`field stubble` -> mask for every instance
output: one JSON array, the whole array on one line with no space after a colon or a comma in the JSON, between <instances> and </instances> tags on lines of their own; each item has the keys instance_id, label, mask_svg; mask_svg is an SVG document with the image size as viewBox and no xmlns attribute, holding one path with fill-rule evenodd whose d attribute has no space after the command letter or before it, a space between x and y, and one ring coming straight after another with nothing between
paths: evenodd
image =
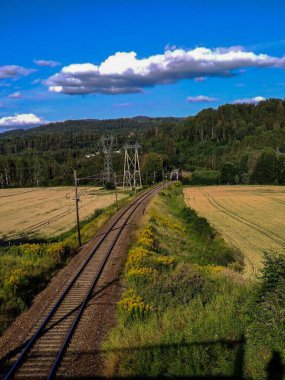
<instances>
[{"instance_id":1,"label":"field stubble","mask_svg":"<svg viewBox=\"0 0 285 380\"><path fill-rule=\"evenodd\" d=\"M184 195L186 203L192 208L196 210L200 215L205 217L224 238L230 244L241 250L245 256L245 275L248 276L256 275L262 266L264 253L269 252L284 253L285 243L285 196L284 187L278 186L213 186L209 187L193 187L184 189Z\"/></svg>"},{"instance_id":2,"label":"field stubble","mask_svg":"<svg viewBox=\"0 0 285 380\"><path fill-rule=\"evenodd\" d=\"M58 235L72 228L76 224L75 215L74 187L56 187L54 188L0 189L0 239L16 239L22 236L40 236L46 237ZM115 195L114 191L101 190L97 187L79 187L80 202L79 203L81 220L88 218L98 209L104 208L115 202ZM126 195L119 191L118 194L118 199L122 198Z\"/></svg>"}]
</instances>

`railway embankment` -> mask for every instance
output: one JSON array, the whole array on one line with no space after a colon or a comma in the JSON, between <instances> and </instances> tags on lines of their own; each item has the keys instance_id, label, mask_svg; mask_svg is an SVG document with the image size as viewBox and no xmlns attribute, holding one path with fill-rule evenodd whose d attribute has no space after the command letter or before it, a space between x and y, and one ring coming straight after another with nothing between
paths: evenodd
<instances>
[{"instance_id":1,"label":"railway embankment","mask_svg":"<svg viewBox=\"0 0 285 380\"><path fill-rule=\"evenodd\" d=\"M14 375L31 379L46 378L57 373L72 377L92 376L101 372L100 359L100 343L102 338L112 322L117 299L120 294L120 271L122 270L132 232L144 211L145 206L151 196L160 190L160 186L142 193L110 218L114 210L110 209L108 214L103 213L105 220L100 219L102 224L110 219L99 232L97 223L97 235L83 246L79 253L72 259L68 265L54 276L50 285L36 297L31 308L20 316L0 339L1 365L1 371L2 375L9 373L8 378Z\"/></svg>"},{"instance_id":2,"label":"railway embankment","mask_svg":"<svg viewBox=\"0 0 285 380\"><path fill-rule=\"evenodd\" d=\"M284 321L285 259L280 255L265 256L265 266L258 281L251 281L243 275L243 257L239 252L228 246L218 233L210 226L206 219L198 216L195 211L185 206L181 186L177 184L164 190L152 200L148 207L134 243L129 251L124 274L124 291L118 304L116 325L110 332L102 347L105 357L105 375L111 377L116 376L123 377L179 378L239 378L258 379L273 378L275 369L280 372L285 353L284 346Z\"/></svg>"}]
</instances>

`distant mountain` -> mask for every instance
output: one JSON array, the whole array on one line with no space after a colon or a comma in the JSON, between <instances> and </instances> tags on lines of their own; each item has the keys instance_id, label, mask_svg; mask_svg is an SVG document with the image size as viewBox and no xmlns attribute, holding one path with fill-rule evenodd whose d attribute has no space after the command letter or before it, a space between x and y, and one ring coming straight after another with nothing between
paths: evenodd
<instances>
[{"instance_id":1,"label":"distant mountain","mask_svg":"<svg viewBox=\"0 0 285 380\"><path fill-rule=\"evenodd\" d=\"M112 131L122 130L123 129L130 130L140 128L138 129L159 125L163 122L171 121L178 122L182 119L181 118L169 117L157 117L153 118L145 116L138 116L131 118L105 119L102 120L96 119L67 120L62 122L55 122L27 129L21 129L3 132L0 136L0 140L9 137L21 137L19 136L27 137L41 134L60 133L71 133L87 131L96 132L94 131L110 133Z\"/></svg>"}]
</instances>

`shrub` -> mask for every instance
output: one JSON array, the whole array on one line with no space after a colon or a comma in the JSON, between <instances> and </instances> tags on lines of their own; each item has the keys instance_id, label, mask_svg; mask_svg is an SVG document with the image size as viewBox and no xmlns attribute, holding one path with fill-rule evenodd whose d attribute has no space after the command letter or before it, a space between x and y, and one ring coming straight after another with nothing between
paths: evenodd
<instances>
[{"instance_id":1,"label":"shrub","mask_svg":"<svg viewBox=\"0 0 285 380\"><path fill-rule=\"evenodd\" d=\"M191 179L189 180L189 184L194 186L199 185L214 185L218 184L219 171L203 169L196 169L192 175Z\"/></svg>"},{"instance_id":2,"label":"shrub","mask_svg":"<svg viewBox=\"0 0 285 380\"><path fill-rule=\"evenodd\" d=\"M110 182L107 181L104 186L106 190L111 190L115 189L115 187L114 183L109 181Z\"/></svg>"},{"instance_id":3,"label":"shrub","mask_svg":"<svg viewBox=\"0 0 285 380\"><path fill-rule=\"evenodd\" d=\"M137 317L142 318L148 313L154 310L153 306L144 302L140 296L136 294L136 292L132 289L128 290L130 291L125 292L125 293L122 298L118 303L119 309L127 319L131 316L132 319Z\"/></svg>"}]
</instances>

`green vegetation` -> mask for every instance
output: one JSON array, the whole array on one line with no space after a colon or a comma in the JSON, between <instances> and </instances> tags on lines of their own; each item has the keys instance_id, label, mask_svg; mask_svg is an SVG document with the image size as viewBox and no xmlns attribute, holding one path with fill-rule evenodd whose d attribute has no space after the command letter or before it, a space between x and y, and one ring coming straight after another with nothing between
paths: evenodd
<instances>
[{"instance_id":1,"label":"green vegetation","mask_svg":"<svg viewBox=\"0 0 285 380\"><path fill-rule=\"evenodd\" d=\"M99 148L99 139L102 133L114 135L118 140L118 149L128 142L138 141L142 145L144 157L142 161L143 180L151 183L154 170L159 180L162 170L167 171L174 167L194 172L195 184L201 178L201 184L205 184L205 175L201 175L201 169L207 171L221 171L228 161L233 165L230 172L226 170L227 176L222 175L221 180L227 183L256 183L285 184L285 100L277 99L270 99L257 104L227 104L215 109L206 109L193 116L186 118L153 118L141 117L129 119L103 120L89 120L67 121L63 123L55 123L25 131L12 131L0 134L0 183L1 187L26 186L52 186L73 184L73 170L77 169L78 176L82 177L102 171L102 156L95 154ZM269 156L264 157L270 169L274 163L274 169L271 175L264 177L259 168L259 157L270 148L273 162L269 163ZM123 155L115 153L113 159L114 170L118 173L123 171ZM158 155L156 164L150 153ZM213 176L210 175L208 184L213 181Z\"/></svg>"},{"instance_id":2,"label":"green vegetation","mask_svg":"<svg viewBox=\"0 0 285 380\"><path fill-rule=\"evenodd\" d=\"M263 275L259 282L249 282L240 274L243 264L240 253L230 249L204 218L199 218L193 210L185 207L180 185L174 184L171 188L163 191L153 201L147 211L143 227L139 230L136 242L130 249L125 270L125 290L118 304L118 315L117 324L110 333L103 346L105 353L106 375L128 377L184 377L233 376L259 380L266 377L266 368L274 349L277 356L281 353L285 358L284 345L284 289L285 261L283 257L268 256Z\"/></svg>"},{"instance_id":3,"label":"green vegetation","mask_svg":"<svg viewBox=\"0 0 285 380\"><path fill-rule=\"evenodd\" d=\"M17 246L3 247L0 248L0 333L4 331L17 315L26 309L31 303L35 295L45 288L56 270L64 266L78 251L78 245L76 229L75 228L58 237L50 239L43 243L29 243ZM83 244L89 241L116 211L116 205L114 204L102 210L97 210L93 217L81 223L81 236ZM118 201L120 207L126 204L130 197Z\"/></svg>"},{"instance_id":4,"label":"green vegetation","mask_svg":"<svg viewBox=\"0 0 285 380\"><path fill-rule=\"evenodd\" d=\"M227 162L221 167L220 182L223 184L236 184L239 182L238 171L237 167L232 163L231 162Z\"/></svg>"},{"instance_id":5,"label":"green vegetation","mask_svg":"<svg viewBox=\"0 0 285 380\"><path fill-rule=\"evenodd\" d=\"M263 184L267 184L278 183L279 174L280 168L279 162L275 152L271 148L263 151L257 160L255 167L252 174L252 182Z\"/></svg>"},{"instance_id":6,"label":"green vegetation","mask_svg":"<svg viewBox=\"0 0 285 380\"><path fill-rule=\"evenodd\" d=\"M189 182L189 184L194 185L214 185L218 183L219 173L219 171L206 169L197 169L199 170L195 170Z\"/></svg>"}]
</instances>

